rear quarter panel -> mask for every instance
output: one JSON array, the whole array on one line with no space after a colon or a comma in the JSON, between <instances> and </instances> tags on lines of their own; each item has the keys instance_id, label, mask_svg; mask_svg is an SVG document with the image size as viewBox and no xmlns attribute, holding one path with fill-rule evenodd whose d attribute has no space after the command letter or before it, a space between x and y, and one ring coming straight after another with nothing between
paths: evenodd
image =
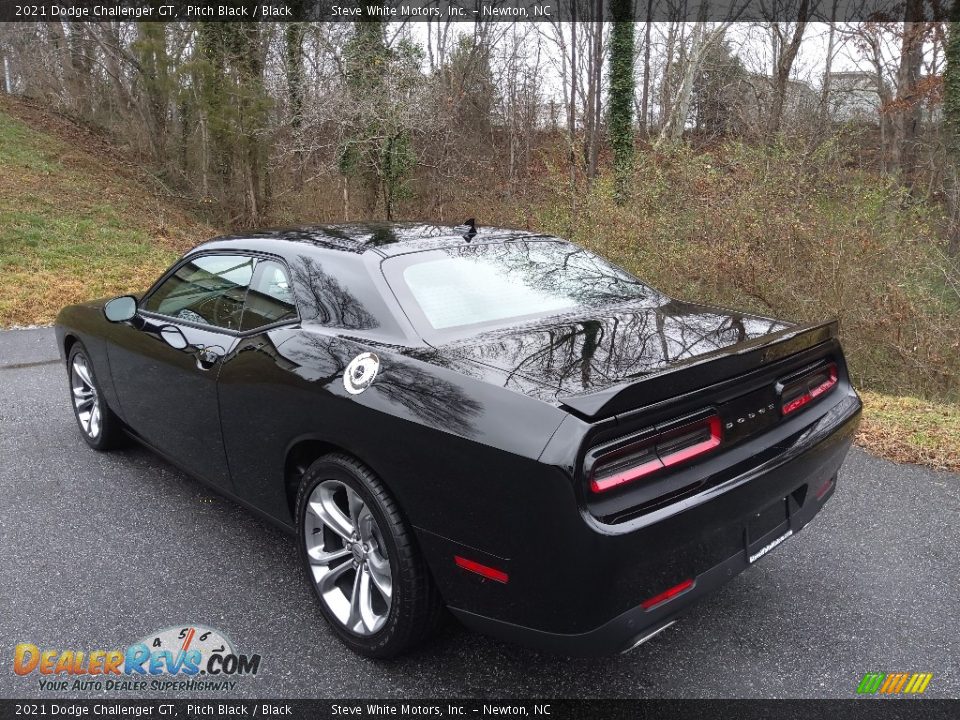
<instances>
[{"instance_id":1,"label":"rear quarter panel","mask_svg":"<svg viewBox=\"0 0 960 720\"><path fill-rule=\"evenodd\" d=\"M225 440L235 488L239 496L289 524L293 519L281 476L290 447L306 440L320 441L352 454L371 467L393 492L409 522L419 529L509 558L514 549L517 508L527 507L549 515L551 501L564 503L568 513L576 506L569 478L544 472L537 458L567 413L551 405L488 382L487 370L437 366L392 347L380 346L311 329L280 328L245 340L225 361L220 377L220 398ZM349 395L343 385L343 370L353 357L366 351L376 352L382 364L373 385L359 395Z\"/></svg>"}]
</instances>

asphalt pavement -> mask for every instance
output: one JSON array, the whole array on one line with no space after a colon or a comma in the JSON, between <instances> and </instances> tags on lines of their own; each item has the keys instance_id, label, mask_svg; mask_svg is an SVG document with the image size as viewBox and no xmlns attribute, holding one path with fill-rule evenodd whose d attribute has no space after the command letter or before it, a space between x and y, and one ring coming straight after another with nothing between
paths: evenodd
<instances>
[{"instance_id":1,"label":"asphalt pavement","mask_svg":"<svg viewBox=\"0 0 960 720\"><path fill-rule=\"evenodd\" d=\"M833 499L811 525L696 607L677 624L632 653L600 660L572 659L534 652L468 632L451 620L432 644L399 661L377 662L359 658L340 645L326 627L302 574L291 539L139 447L101 455L83 443L69 407L66 374L59 362L51 328L0 332L0 697L97 697L97 692L53 693L39 689L37 673L22 678L13 673L14 646L29 642L46 649L120 649L162 628L196 623L223 631L239 652L262 655L258 676L238 679L229 696L289 698L594 697L852 697L865 672L933 672L926 696L960 698L960 476L917 467L896 465L854 449L845 464ZM150 697L158 692L103 691L114 698Z\"/></svg>"}]
</instances>

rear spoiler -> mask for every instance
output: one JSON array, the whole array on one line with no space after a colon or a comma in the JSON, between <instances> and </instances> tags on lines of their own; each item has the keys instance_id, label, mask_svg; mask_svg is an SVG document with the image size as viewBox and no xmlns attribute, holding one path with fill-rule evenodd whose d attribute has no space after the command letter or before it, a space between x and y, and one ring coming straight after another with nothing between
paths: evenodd
<instances>
[{"instance_id":1,"label":"rear spoiler","mask_svg":"<svg viewBox=\"0 0 960 720\"><path fill-rule=\"evenodd\" d=\"M798 325L720 350L683 361L659 371L629 381L617 383L599 391L558 397L561 405L590 420L603 418L639 408L693 391L750 371L836 338L838 330L837 320Z\"/></svg>"}]
</instances>

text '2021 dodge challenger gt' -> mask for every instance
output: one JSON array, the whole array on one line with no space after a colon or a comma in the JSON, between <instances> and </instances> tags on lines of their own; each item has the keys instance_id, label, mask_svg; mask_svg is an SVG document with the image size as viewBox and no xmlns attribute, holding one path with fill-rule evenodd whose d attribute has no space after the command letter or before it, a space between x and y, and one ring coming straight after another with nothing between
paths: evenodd
<instances>
[{"instance_id":1,"label":"text '2021 dodge challenger gt'","mask_svg":"<svg viewBox=\"0 0 960 720\"><path fill-rule=\"evenodd\" d=\"M505 229L393 224L328 226L257 232L212 240L187 253L144 294L70 306L57 317L57 338L67 367L72 405L86 442L101 451L132 435L190 474L294 533L303 567L331 627L350 648L373 657L394 656L426 638L446 607L466 625L496 636L571 655L598 655L630 649L672 623L680 612L807 525L830 497L861 413L833 323L801 325L671 299L589 251L553 237Z\"/></svg>"}]
</instances>

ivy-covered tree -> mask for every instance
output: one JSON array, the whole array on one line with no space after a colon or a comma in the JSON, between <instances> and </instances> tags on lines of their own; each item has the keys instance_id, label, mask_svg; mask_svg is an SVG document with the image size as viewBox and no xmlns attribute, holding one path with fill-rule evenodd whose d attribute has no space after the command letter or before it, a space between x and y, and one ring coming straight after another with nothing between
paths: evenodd
<instances>
[{"instance_id":1,"label":"ivy-covered tree","mask_svg":"<svg viewBox=\"0 0 960 720\"><path fill-rule=\"evenodd\" d=\"M369 210L374 213L381 212L388 220L393 218L396 202L408 192L407 184L416 165L411 135L415 126L416 90L421 77L419 70L421 52L418 47L402 40L393 48L386 43L384 22L367 18L356 23L353 37L344 50L344 68L346 79L346 100L350 111L347 117L348 124L340 154L340 170L343 175L360 179L366 191Z\"/></svg>"},{"instance_id":2,"label":"ivy-covered tree","mask_svg":"<svg viewBox=\"0 0 960 720\"><path fill-rule=\"evenodd\" d=\"M304 56L303 47L305 32L305 24L300 22L291 22L284 27L284 50L291 134L295 148L294 153L295 159L294 178L296 187L301 190L303 183L303 140L302 136L304 105ZM291 5L295 12L302 12L303 3L299 0L295 0Z\"/></svg>"},{"instance_id":3,"label":"ivy-covered tree","mask_svg":"<svg viewBox=\"0 0 960 720\"><path fill-rule=\"evenodd\" d=\"M960 255L960 0L953 0L950 11L950 19L946 47L946 66L944 76L943 101L943 126L944 138L947 154L947 177L950 218L948 248L953 257Z\"/></svg>"},{"instance_id":4,"label":"ivy-covered tree","mask_svg":"<svg viewBox=\"0 0 960 720\"><path fill-rule=\"evenodd\" d=\"M266 133L269 103L263 80L265 56L259 23L228 23L202 22L197 27L198 57L194 73L204 132L205 165L212 165L218 188L225 201L232 195L243 198L243 207L236 219L245 224L258 224L265 211L266 160L267 153Z\"/></svg>"},{"instance_id":5,"label":"ivy-covered tree","mask_svg":"<svg viewBox=\"0 0 960 720\"><path fill-rule=\"evenodd\" d=\"M148 129L147 136L155 162L160 166L163 176L167 175L167 151L169 108L171 96L176 91L176 79L172 70L167 48L167 40L166 25L161 23L137 23L137 38L131 45L131 50L139 71L135 75L135 88Z\"/></svg>"},{"instance_id":6,"label":"ivy-covered tree","mask_svg":"<svg viewBox=\"0 0 960 720\"><path fill-rule=\"evenodd\" d=\"M634 60L634 28L632 0L611 0L611 12L614 19L610 42L609 81L609 131L614 160L615 194L617 202L622 204L628 197L634 164L634 133L633 118L635 83L633 70Z\"/></svg>"}]
</instances>

